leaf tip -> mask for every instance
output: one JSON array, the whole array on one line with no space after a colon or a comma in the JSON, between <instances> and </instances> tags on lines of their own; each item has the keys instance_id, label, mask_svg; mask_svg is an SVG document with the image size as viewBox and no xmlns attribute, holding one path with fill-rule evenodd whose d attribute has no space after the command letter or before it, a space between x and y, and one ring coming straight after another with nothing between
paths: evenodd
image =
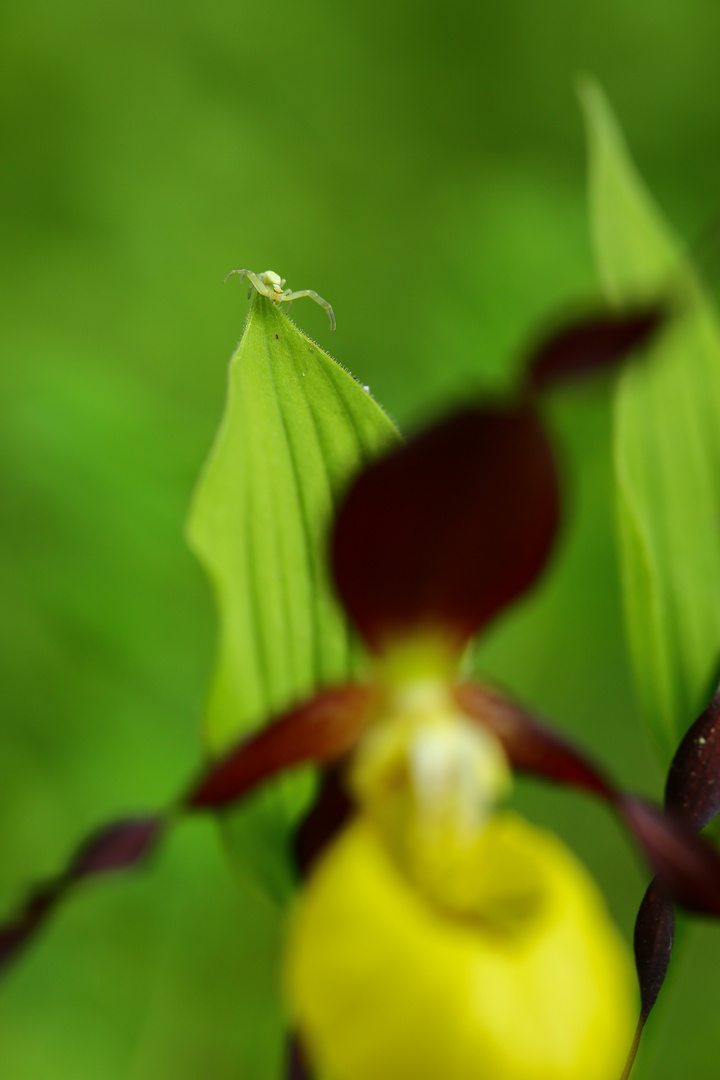
<instances>
[{"instance_id":1,"label":"leaf tip","mask_svg":"<svg viewBox=\"0 0 720 1080\"><path fill-rule=\"evenodd\" d=\"M588 133L622 144L624 139L616 117L609 100L600 82L591 73L582 73L576 79L576 89Z\"/></svg>"}]
</instances>

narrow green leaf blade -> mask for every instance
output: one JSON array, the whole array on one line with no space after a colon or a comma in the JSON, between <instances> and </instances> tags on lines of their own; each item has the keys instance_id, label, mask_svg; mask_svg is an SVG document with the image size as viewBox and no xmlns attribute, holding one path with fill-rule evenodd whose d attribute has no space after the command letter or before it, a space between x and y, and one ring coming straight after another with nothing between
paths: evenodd
<instances>
[{"instance_id":1,"label":"narrow green leaf blade","mask_svg":"<svg viewBox=\"0 0 720 1080\"><path fill-rule=\"evenodd\" d=\"M614 446L619 542L624 600L632 662L640 701L653 740L666 765L685 730L706 701L720 655L720 331L714 307L682 246L662 218L631 162L623 137L601 91L592 84L582 90L589 134L591 218L596 252L604 287L610 301L620 304L671 296L679 312L653 347L647 361L628 367L621 377L616 400Z\"/></svg>"},{"instance_id":2,"label":"narrow green leaf blade","mask_svg":"<svg viewBox=\"0 0 720 1080\"><path fill-rule=\"evenodd\" d=\"M303 333L270 301L254 292L245 331L230 366L228 399L223 421L195 495L188 523L189 541L212 581L219 614L218 658L205 714L205 734L210 751L217 751L322 686L341 682L358 669L361 652L335 599L328 576L327 534L333 511L351 476L379 453L400 441L396 428L364 387ZM258 850L278 839L306 796L306 787L291 778L255 799Z\"/></svg>"}]
</instances>

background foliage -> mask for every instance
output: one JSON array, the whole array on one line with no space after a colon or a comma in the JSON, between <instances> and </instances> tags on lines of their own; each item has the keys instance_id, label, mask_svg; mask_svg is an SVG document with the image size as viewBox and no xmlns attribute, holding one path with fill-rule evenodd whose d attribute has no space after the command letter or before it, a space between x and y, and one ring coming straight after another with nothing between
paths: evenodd
<instances>
[{"instance_id":1,"label":"background foliage","mask_svg":"<svg viewBox=\"0 0 720 1080\"><path fill-rule=\"evenodd\" d=\"M29 0L0 11L0 95L5 159L0 170L2 346L0 416L0 677L0 902L11 904L21 883L55 868L84 829L120 810L155 806L174 791L198 759L201 706L212 665L214 622L208 586L182 539L190 492L222 413L226 366L247 310L242 290L221 280L231 266L279 270L294 288L313 287L333 303L340 329L330 338L325 313L307 300L293 308L294 318L357 375L405 428L476 387L510 379L523 341L556 304L597 293L586 223L583 134L573 86L577 71L592 70L609 92L646 179L681 234L694 239L718 210L717 134L720 118L716 63L720 12L711 0L665 5L526 0L449 7L425 0L354 5L315 0L278 9L242 0L211 5ZM211 824L186 824L150 874L81 891L0 989L0 1075L19 1080L267 1079L276 1067L278 1018L273 994L280 927L277 912L229 877ZM595 391L566 394L552 407L571 482L568 526L556 566L532 601L508 617L481 650L477 664L550 713L594 748L624 783L657 794L658 777L639 725L625 658L613 540L608 395ZM717 927L697 928L655 1015L639 1077L716 1077L715 1002L720 992L720 938ZM605 812L579 798L526 785L518 801L565 834L601 878L620 924L629 932L643 881L625 841Z\"/></svg>"}]
</instances>

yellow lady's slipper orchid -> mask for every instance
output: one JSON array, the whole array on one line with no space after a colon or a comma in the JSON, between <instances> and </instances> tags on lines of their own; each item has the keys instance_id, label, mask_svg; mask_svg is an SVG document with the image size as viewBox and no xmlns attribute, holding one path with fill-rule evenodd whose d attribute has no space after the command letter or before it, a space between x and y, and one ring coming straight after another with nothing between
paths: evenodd
<instances>
[{"instance_id":1,"label":"yellow lady's slipper orchid","mask_svg":"<svg viewBox=\"0 0 720 1080\"><path fill-rule=\"evenodd\" d=\"M540 392L579 373L616 362L659 330L666 313L656 310L604 316L567 327L536 349L516 400L489 403L455 413L363 470L344 497L332 529L330 563L337 595L374 661L371 679L322 689L207 766L168 814L118 822L89 839L63 874L36 893L0 931L0 968L18 954L75 880L140 862L180 809L220 811L281 771L306 763L329 767L319 799L303 825L297 851L302 869L321 853L301 893L289 931L285 976L290 1018L312 1062L336 1080L616 1080L631 1036L633 999L630 961L592 881L559 840L494 807L509 785L510 768L589 790L609 802L633 830L669 896L699 910L720 914L720 857L675 819L616 789L595 766L516 703L479 682L460 682L461 657L468 642L532 587L548 562L560 520L560 492L555 459L537 407ZM301 1063L291 1059L292 1076L310 1076Z\"/></svg>"},{"instance_id":2,"label":"yellow lady's slipper orchid","mask_svg":"<svg viewBox=\"0 0 720 1080\"><path fill-rule=\"evenodd\" d=\"M357 742L347 780L360 812L323 857L298 901L287 954L287 990L292 1022L302 1034L313 1063L338 1080L616 1080L630 1038L635 1014L631 961L589 876L559 841L513 814L495 812L495 803L510 787L510 770L501 744L491 730L474 724L459 708L439 653L405 643L377 663L378 698L373 717Z\"/></svg>"}]
</instances>

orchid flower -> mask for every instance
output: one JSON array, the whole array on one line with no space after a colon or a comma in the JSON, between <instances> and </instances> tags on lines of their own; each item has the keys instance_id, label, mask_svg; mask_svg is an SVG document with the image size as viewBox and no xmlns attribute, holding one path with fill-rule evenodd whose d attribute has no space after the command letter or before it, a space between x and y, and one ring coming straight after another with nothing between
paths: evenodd
<instances>
[{"instance_id":1,"label":"orchid flower","mask_svg":"<svg viewBox=\"0 0 720 1080\"><path fill-rule=\"evenodd\" d=\"M310 762L326 770L319 799L298 833L298 854L307 875L289 926L285 978L289 1017L310 1067L344 1080L615 1080L633 1029L633 994L627 953L588 874L557 839L498 807L516 770L586 790L608 802L636 837L666 895L693 910L720 913L720 857L682 823L642 800L619 792L596 766L518 703L493 688L461 676L467 644L536 583L551 555L560 519L560 492L555 458L538 409L543 392L584 372L611 365L644 344L663 324L666 312L656 309L580 321L550 336L533 354L521 390L511 401L482 403L454 413L367 467L350 486L332 527L330 559L337 594L372 658L367 680L323 688L208 765L168 814L118 823L92 837L62 876L34 894L13 922L0 929L0 965L18 952L70 885L80 877L133 864L149 851L168 822L181 811L221 811L281 772ZM292 1075L307 1075L296 1053Z\"/></svg>"}]
</instances>

